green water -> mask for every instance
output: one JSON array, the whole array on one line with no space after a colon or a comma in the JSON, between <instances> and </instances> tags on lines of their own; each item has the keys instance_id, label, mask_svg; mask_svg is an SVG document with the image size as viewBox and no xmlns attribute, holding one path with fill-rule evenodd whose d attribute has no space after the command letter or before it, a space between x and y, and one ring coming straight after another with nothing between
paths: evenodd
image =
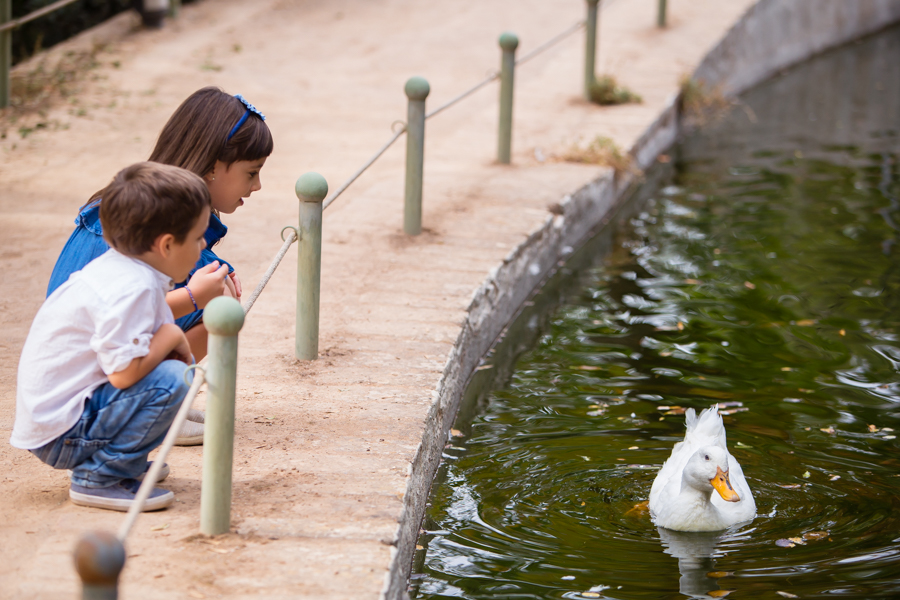
<instances>
[{"instance_id":1,"label":"green water","mask_svg":"<svg viewBox=\"0 0 900 600\"><path fill-rule=\"evenodd\" d=\"M672 154L674 160L625 225L609 233L608 251L588 258L588 269L570 268L557 277L578 282L548 316L531 318L535 341L471 414L461 417L433 489L410 585L411 595L421 598L708 598L730 591L729 598L884 598L900 596L900 433L900 200L900 32L895 29L819 58L755 89L723 120L692 134ZM679 534L657 529L646 515L628 511L647 498L657 469L684 434L684 417L671 406L701 408L723 402L729 446L748 478L759 510L753 523L719 534Z\"/></svg>"}]
</instances>

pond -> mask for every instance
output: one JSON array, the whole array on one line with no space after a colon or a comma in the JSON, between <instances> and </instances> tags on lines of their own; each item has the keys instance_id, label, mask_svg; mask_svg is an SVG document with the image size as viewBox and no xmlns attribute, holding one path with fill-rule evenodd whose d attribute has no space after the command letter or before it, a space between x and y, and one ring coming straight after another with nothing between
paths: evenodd
<instances>
[{"instance_id":1,"label":"pond","mask_svg":"<svg viewBox=\"0 0 900 600\"><path fill-rule=\"evenodd\" d=\"M461 412L432 491L409 589L416 598L832 598L888 598L900 594L900 273L900 60L900 30L892 29L811 60L750 91L724 116L688 134L632 201L624 225L602 233L568 264L519 320L472 384L470 406ZM658 529L636 505L646 500L657 470L684 434L684 408L705 408L717 402L723 412L730 450L742 466L758 504L754 522L715 534L681 534Z\"/></svg>"}]
</instances>

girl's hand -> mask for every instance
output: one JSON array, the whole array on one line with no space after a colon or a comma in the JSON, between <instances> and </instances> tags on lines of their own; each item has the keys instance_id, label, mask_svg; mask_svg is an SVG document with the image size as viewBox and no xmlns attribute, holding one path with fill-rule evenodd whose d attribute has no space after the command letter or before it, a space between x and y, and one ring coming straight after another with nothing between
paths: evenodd
<instances>
[{"instance_id":1,"label":"girl's hand","mask_svg":"<svg viewBox=\"0 0 900 600\"><path fill-rule=\"evenodd\" d=\"M228 265L223 263L220 267L217 260L198 269L190 279L188 285L198 307L202 309L214 298L224 294L226 287L226 281L228 273Z\"/></svg>"},{"instance_id":2,"label":"girl's hand","mask_svg":"<svg viewBox=\"0 0 900 600\"><path fill-rule=\"evenodd\" d=\"M240 300L242 293L242 288L241 283L235 271L228 274L229 278L230 276L236 295L236 299Z\"/></svg>"}]
</instances>

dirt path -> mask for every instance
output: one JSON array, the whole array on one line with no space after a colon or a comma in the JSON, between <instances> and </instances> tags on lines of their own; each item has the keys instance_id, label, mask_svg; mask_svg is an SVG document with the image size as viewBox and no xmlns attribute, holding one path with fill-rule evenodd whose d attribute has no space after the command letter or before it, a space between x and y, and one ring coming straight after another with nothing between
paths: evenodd
<instances>
[{"instance_id":1,"label":"dirt path","mask_svg":"<svg viewBox=\"0 0 900 600\"><path fill-rule=\"evenodd\" d=\"M122 598L376 597L382 588L406 486L408 465L422 436L423 419L472 294L493 267L546 218L548 206L601 173L600 167L536 159L561 153L577 141L604 135L629 148L677 88L678 83L752 1L670 0L670 28L655 29L655 0L616 0L603 10L599 70L613 74L644 97L644 104L601 109L581 101L583 34L578 34L522 67L517 74L513 167L494 165L497 87L485 89L427 124L423 235L413 239L402 235L403 143L397 144L328 211L325 217L320 361L299 363L293 359L295 257L290 254L249 317L241 337L233 534L210 540L198 535L201 448L179 448L169 459L173 472L167 483L178 499L173 509L142 516L129 540ZM276 147L262 174L264 188L225 221L231 231L219 249L235 266L250 290L280 246L279 230L297 220L293 181L304 171L319 171L334 189L390 136L390 123L405 116L404 81L415 74L431 82L431 108L480 80L499 64L498 34L515 30L524 53L583 17L584 3L578 0L461 0L427 3L410 0L205 0L185 7L181 19L162 30L114 34L131 28L127 16L102 28L114 37L76 96L55 104L47 114L9 125L0 147L0 269L5 286L0 311L0 588L8 598L75 597L78 584L70 559L75 539L87 529L116 530L123 515L74 507L67 500L68 478L7 444L14 414L16 365L29 325L42 300L52 266L70 231L78 207L122 166L146 158L164 121L184 97L202 85L218 85L231 93L241 93L268 115ZM51 124L23 138L17 130L39 122Z\"/></svg>"}]
</instances>

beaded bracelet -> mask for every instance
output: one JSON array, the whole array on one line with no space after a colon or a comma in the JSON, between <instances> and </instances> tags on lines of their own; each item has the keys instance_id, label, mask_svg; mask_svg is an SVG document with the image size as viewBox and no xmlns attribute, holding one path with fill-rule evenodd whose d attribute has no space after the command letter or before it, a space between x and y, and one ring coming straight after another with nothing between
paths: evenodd
<instances>
[{"instance_id":1,"label":"beaded bracelet","mask_svg":"<svg viewBox=\"0 0 900 600\"><path fill-rule=\"evenodd\" d=\"M184 288L188 293L192 303L195 311L199 311L199 308L197 304L191 291L188 286L184 286L186 287Z\"/></svg>"}]
</instances>

